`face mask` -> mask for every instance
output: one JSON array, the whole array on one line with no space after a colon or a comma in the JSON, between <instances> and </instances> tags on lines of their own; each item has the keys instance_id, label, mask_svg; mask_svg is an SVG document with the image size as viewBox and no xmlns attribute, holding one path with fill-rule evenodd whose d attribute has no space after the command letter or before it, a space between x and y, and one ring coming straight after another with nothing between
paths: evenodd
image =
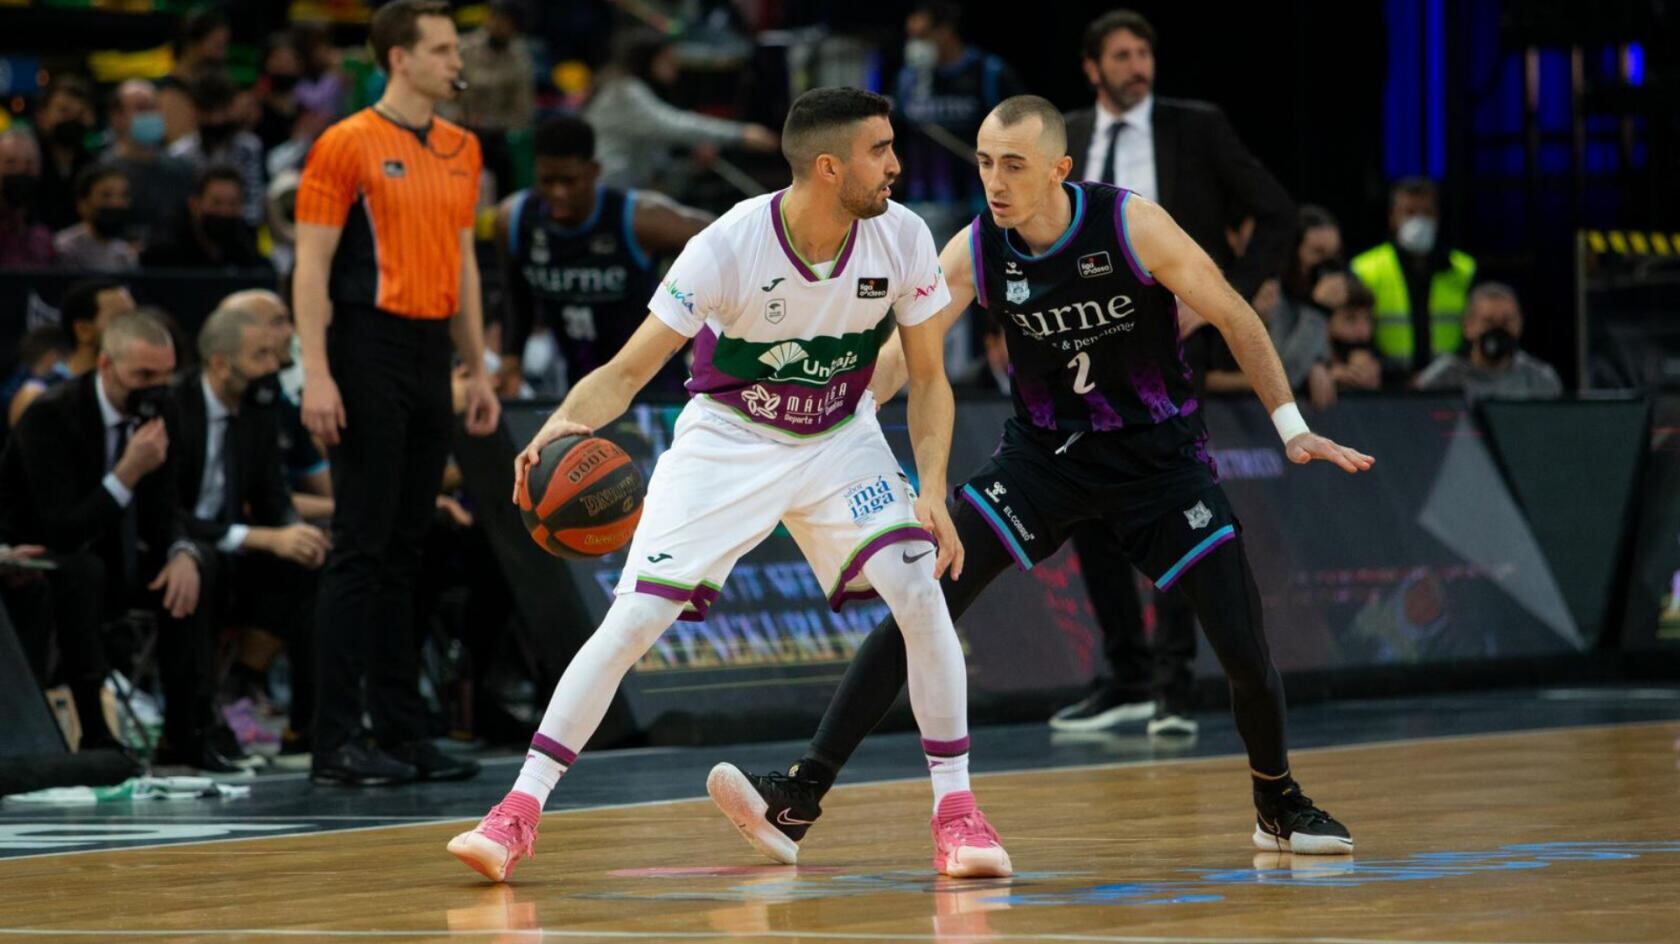
<instances>
[{"instance_id":1,"label":"face mask","mask_svg":"<svg viewBox=\"0 0 1680 944\"><path fill-rule=\"evenodd\" d=\"M1429 253L1434 248L1437 232L1437 222L1434 218L1426 216L1411 216L1402 221L1396 235L1396 241L1400 248L1408 252L1421 255Z\"/></svg>"},{"instance_id":2,"label":"face mask","mask_svg":"<svg viewBox=\"0 0 1680 944\"><path fill-rule=\"evenodd\" d=\"M0 198L3 198L7 206L13 209L19 209L31 202L37 190L39 176L32 174L10 174L0 178Z\"/></svg>"},{"instance_id":3,"label":"face mask","mask_svg":"<svg viewBox=\"0 0 1680 944\"><path fill-rule=\"evenodd\" d=\"M147 147L156 147L164 141L165 125L161 112L152 111L138 114L132 117L128 133L129 140L135 144Z\"/></svg>"},{"instance_id":4,"label":"face mask","mask_svg":"<svg viewBox=\"0 0 1680 944\"><path fill-rule=\"evenodd\" d=\"M1490 362L1500 363L1514 355L1518 348L1518 338L1505 326L1497 326L1483 332L1476 342L1484 358Z\"/></svg>"},{"instance_id":5,"label":"face mask","mask_svg":"<svg viewBox=\"0 0 1680 944\"><path fill-rule=\"evenodd\" d=\"M277 372L250 378L241 401L244 406L256 409L269 409L279 402L281 390Z\"/></svg>"},{"instance_id":6,"label":"face mask","mask_svg":"<svg viewBox=\"0 0 1680 944\"><path fill-rule=\"evenodd\" d=\"M500 52L507 50L511 43L510 39L506 37L488 36L487 44L490 49Z\"/></svg>"},{"instance_id":7,"label":"face mask","mask_svg":"<svg viewBox=\"0 0 1680 944\"><path fill-rule=\"evenodd\" d=\"M125 233L132 219L132 213L129 207L100 207L95 210L91 224L92 228L101 238L110 239L119 237Z\"/></svg>"},{"instance_id":8,"label":"face mask","mask_svg":"<svg viewBox=\"0 0 1680 944\"><path fill-rule=\"evenodd\" d=\"M904 63L907 68L915 70L926 70L931 69L938 63L938 48L933 41L925 39L911 39L906 41L904 49Z\"/></svg>"},{"instance_id":9,"label":"face mask","mask_svg":"<svg viewBox=\"0 0 1680 944\"><path fill-rule=\"evenodd\" d=\"M267 76L268 86L271 91L278 94L288 94L294 90L300 81L300 76L293 74L271 74Z\"/></svg>"},{"instance_id":10,"label":"face mask","mask_svg":"<svg viewBox=\"0 0 1680 944\"><path fill-rule=\"evenodd\" d=\"M51 134L52 141L59 146L70 149L82 149L90 127L85 123L78 120L72 120L61 123L54 128Z\"/></svg>"},{"instance_id":11,"label":"face mask","mask_svg":"<svg viewBox=\"0 0 1680 944\"><path fill-rule=\"evenodd\" d=\"M232 139L239 129L237 123L232 121L220 121L200 125L199 131L202 145L206 151L215 151Z\"/></svg>"},{"instance_id":12,"label":"face mask","mask_svg":"<svg viewBox=\"0 0 1680 944\"><path fill-rule=\"evenodd\" d=\"M1374 354L1374 348L1372 342L1350 342L1331 338L1331 343L1333 358L1338 362L1347 362L1355 352L1364 351Z\"/></svg>"},{"instance_id":13,"label":"face mask","mask_svg":"<svg viewBox=\"0 0 1680 944\"><path fill-rule=\"evenodd\" d=\"M161 416L174 400L171 388L167 383L153 386L134 389L129 392L124 405L124 412L129 416L145 421Z\"/></svg>"},{"instance_id":14,"label":"face mask","mask_svg":"<svg viewBox=\"0 0 1680 944\"><path fill-rule=\"evenodd\" d=\"M219 216L205 215L201 221L205 235L211 242L219 244L243 244L246 238L246 226L241 218L233 216Z\"/></svg>"},{"instance_id":15,"label":"face mask","mask_svg":"<svg viewBox=\"0 0 1680 944\"><path fill-rule=\"evenodd\" d=\"M1325 277L1343 272L1346 267L1339 258L1330 258L1319 263L1312 268L1308 275L1308 286L1315 286Z\"/></svg>"}]
</instances>

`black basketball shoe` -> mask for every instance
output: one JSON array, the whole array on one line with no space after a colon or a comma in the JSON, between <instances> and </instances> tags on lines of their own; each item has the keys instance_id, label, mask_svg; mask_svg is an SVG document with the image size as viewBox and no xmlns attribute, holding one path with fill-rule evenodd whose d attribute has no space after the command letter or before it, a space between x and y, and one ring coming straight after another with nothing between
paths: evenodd
<instances>
[{"instance_id":1,"label":"black basketball shoe","mask_svg":"<svg viewBox=\"0 0 1680 944\"><path fill-rule=\"evenodd\" d=\"M1352 854L1354 846L1347 828L1303 794L1298 784L1292 782L1280 793L1266 793L1256 790L1254 796L1257 813L1257 825L1252 838L1255 846L1261 850L1313 855L1333 855Z\"/></svg>"},{"instance_id":2,"label":"black basketball shoe","mask_svg":"<svg viewBox=\"0 0 1680 944\"><path fill-rule=\"evenodd\" d=\"M727 763L719 763L708 775L707 790L714 803L754 847L773 860L785 864L796 864L798 856L798 844L821 814L820 802L824 790L818 781L797 777L797 765L788 773L751 774Z\"/></svg>"}]
</instances>

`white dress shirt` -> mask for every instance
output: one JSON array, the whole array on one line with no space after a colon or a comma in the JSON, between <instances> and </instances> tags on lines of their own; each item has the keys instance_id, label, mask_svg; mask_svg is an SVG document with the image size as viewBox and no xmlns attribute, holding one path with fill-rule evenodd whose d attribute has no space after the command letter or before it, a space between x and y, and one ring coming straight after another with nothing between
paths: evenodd
<instances>
[{"instance_id":1,"label":"white dress shirt","mask_svg":"<svg viewBox=\"0 0 1680 944\"><path fill-rule=\"evenodd\" d=\"M201 377L201 386L206 407L207 430L204 463L194 513L199 520L214 521L222 512L226 494L224 450L229 448L228 438L229 420L232 414L211 388L206 377ZM217 549L228 553L239 549L243 544L249 531L248 525L231 524L225 534L217 543Z\"/></svg>"},{"instance_id":2,"label":"white dress shirt","mask_svg":"<svg viewBox=\"0 0 1680 944\"><path fill-rule=\"evenodd\" d=\"M1117 122L1126 124L1117 140L1115 185L1135 192L1149 200L1158 202L1158 187L1152 125L1153 95L1148 96L1120 116L1110 112L1099 102L1095 108L1095 120L1085 166L1085 180L1100 181L1107 161L1109 131Z\"/></svg>"}]
</instances>

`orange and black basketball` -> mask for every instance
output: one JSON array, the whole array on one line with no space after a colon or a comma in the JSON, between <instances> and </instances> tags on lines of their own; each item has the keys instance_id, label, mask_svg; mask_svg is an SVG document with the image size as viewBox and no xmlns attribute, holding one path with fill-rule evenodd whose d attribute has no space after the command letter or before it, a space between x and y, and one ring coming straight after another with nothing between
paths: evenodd
<instances>
[{"instance_id":1,"label":"orange and black basketball","mask_svg":"<svg viewBox=\"0 0 1680 944\"><path fill-rule=\"evenodd\" d=\"M627 453L614 444L598 437L568 436L547 445L541 452L540 461L529 472L519 505L526 527L538 545L554 556L572 559L597 557L619 549L628 543L641 515L645 484Z\"/></svg>"}]
</instances>

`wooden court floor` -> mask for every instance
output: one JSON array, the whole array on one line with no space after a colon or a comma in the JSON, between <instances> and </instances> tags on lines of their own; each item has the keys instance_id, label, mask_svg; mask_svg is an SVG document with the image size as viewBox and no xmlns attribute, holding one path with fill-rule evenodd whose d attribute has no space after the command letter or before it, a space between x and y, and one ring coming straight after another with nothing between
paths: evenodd
<instances>
[{"instance_id":1,"label":"wooden court floor","mask_svg":"<svg viewBox=\"0 0 1680 944\"><path fill-rule=\"evenodd\" d=\"M975 786L1020 870L1014 879L962 884L930 875L926 784L906 781L836 790L796 869L763 864L705 800L548 814L534 859L521 864L511 885L491 887L443 852L460 823L434 823L346 832L0 861L0 940L343 941L833 941L1390 942L1680 942L1680 723L1658 723L1416 741L1296 753L1296 771L1308 791L1352 827L1358 855L1332 860L1255 853L1244 763L1232 758L982 776Z\"/></svg>"}]
</instances>

